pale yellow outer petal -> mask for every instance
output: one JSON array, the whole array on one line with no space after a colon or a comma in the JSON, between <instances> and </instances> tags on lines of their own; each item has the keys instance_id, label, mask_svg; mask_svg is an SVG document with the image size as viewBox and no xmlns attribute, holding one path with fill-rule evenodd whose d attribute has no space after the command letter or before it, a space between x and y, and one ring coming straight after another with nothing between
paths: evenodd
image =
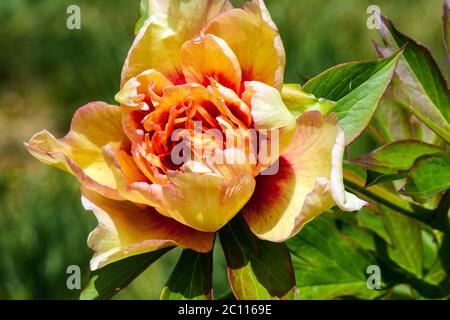
<instances>
[{"instance_id":1,"label":"pale yellow outer petal","mask_svg":"<svg viewBox=\"0 0 450 320\"><path fill-rule=\"evenodd\" d=\"M342 161L344 156L346 143L345 142L345 137L343 129L339 128L335 146L334 147L332 153L332 169L330 181L330 185L332 196L337 205L341 210L346 211L355 211L359 210L364 206L368 204L364 201L355 196L355 195L345 191L345 188L343 182L343 165Z\"/></svg>"},{"instance_id":2,"label":"pale yellow outer petal","mask_svg":"<svg viewBox=\"0 0 450 320\"><path fill-rule=\"evenodd\" d=\"M211 83L210 78L212 78L223 85L239 92L242 78L239 63L234 53L225 41L213 35L206 34L186 42L182 47L182 60L183 72L187 82L198 83L207 86Z\"/></svg>"},{"instance_id":3,"label":"pale yellow outer petal","mask_svg":"<svg viewBox=\"0 0 450 320\"><path fill-rule=\"evenodd\" d=\"M284 70L286 59L284 48L278 31L270 16L270 15L262 0L252 0L242 9L236 9L230 10L220 15L212 21L205 29L205 33L213 34L225 40L236 55L239 61L243 74L243 81L260 81L281 90L283 84Z\"/></svg>"},{"instance_id":4,"label":"pale yellow outer petal","mask_svg":"<svg viewBox=\"0 0 450 320\"><path fill-rule=\"evenodd\" d=\"M200 252L209 252L212 248L214 237L214 233L205 233L194 230L179 223L174 220L164 217L151 207L141 208L128 201L117 201L106 198L94 192L82 188L82 201L86 210L93 211L99 223L96 229L89 234L88 244L95 253L91 261L91 269L95 270L114 262L128 257L145 253L172 246L179 246L186 249L190 249Z\"/></svg>"},{"instance_id":5,"label":"pale yellow outer petal","mask_svg":"<svg viewBox=\"0 0 450 320\"><path fill-rule=\"evenodd\" d=\"M93 102L79 109L75 114L72 121L70 132L63 138L59 140L45 130L35 135L29 142L25 144L30 153L39 160L47 164L57 167L74 175L82 185L107 197L117 199L122 199L117 190L116 181L109 167L106 163L102 153L103 146L109 144L117 148L129 147L129 142L121 127L120 107L112 106L102 102Z\"/></svg>"},{"instance_id":6,"label":"pale yellow outer petal","mask_svg":"<svg viewBox=\"0 0 450 320\"><path fill-rule=\"evenodd\" d=\"M251 107L251 112L253 119L254 127L259 133L262 136L268 133L270 138L269 144L276 146L275 150L271 149L267 154L259 154L259 159L265 165L271 165L290 144L296 130L296 120L284 104L279 91L272 87L260 82L254 81L245 83L245 90L242 96L243 101Z\"/></svg>"},{"instance_id":7,"label":"pale yellow outer petal","mask_svg":"<svg viewBox=\"0 0 450 320\"><path fill-rule=\"evenodd\" d=\"M177 25L177 28L187 33L196 33L205 23L211 20L221 13L233 8L232 4L227 0L188 0L190 1L182 0L148 0L149 4L149 16L161 14L172 18L171 22Z\"/></svg>"},{"instance_id":8,"label":"pale yellow outer petal","mask_svg":"<svg viewBox=\"0 0 450 320\"><path fill-rule=\"evenodd\" d=\"M297 130L291 144L285 151L280 159L280 168L278 174L271 176L257 176L257 185L253 196L243 210L243 214L251 229L258 237L267 240L280 242L290 238L299 232L305 224L318 215L331 208L336 204L335 197L344 209L358 210L366 203L347 193L342 194L344 189L342 177L339 177L338 167L342 168L343 154L333 150L341 149L342 132L337 123L336 115L323 116L318 112L305 112L297 121Z\"/></svg>"},{"instance_id":9,"label":"pale yellow outer petal","mask_svg":"<svg viewBox=\"0 0 450 320\"><path fill-rule=\"evenodd\" d=\"M183 83L184 77L181 68L181 47L185 41L189 40L198 35L205 24L219 14L232 8L231 4L226 0L195 0L191 1L179 0L171 0L165 1L149 0L150 16L145 22L138 34L128 54L122 73L122 85L131 78L148 69L156 69L162 73L175 84Z\"/></svg>"}]
</instances>

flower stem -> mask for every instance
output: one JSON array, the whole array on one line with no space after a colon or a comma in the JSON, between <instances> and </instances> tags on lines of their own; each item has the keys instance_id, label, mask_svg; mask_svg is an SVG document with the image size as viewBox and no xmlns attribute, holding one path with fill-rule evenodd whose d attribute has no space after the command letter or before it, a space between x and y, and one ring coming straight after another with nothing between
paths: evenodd
<instances>
[{"instance_id":1,"label":"flower stem","mask_svg":"<svg viewBox=\"0 0 450 320\"><path fill-rule=\"evenodd\" d=\"M427 224L429 224L435 219L435 212L411 203L397 195L392 193L380 186L376 185L366 188L364 179L348 170L344 170L344 181L347 187L348 187L354 191L374 200L398 212L418 220Z\"/></svg>"}]
</instances>

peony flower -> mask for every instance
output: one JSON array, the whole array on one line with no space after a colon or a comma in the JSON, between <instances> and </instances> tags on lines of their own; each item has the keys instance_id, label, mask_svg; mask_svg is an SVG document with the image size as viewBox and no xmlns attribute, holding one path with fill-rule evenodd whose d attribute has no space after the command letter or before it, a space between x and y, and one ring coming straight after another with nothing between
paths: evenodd
<instances>
[{"instance_id":1,"label":"peony flower","mask_svg":"<svg viewBox=\"0 0 450 320\"><path fill-rule=\"evenodd\" d=\"M43 162L57 167L74 175L80 181L83 206L96 214L99 225L89 236L88 243L95 253L91 263L92 270L124 258L170 246L177 246L208 253L213 247L215 233L240 213L254 234L265 241L281 242L297 234L307 222L335 205L346 211L359 210L365 203L343 189L342 165L345 143L344 134L334 114L323 115L317 111L304 112L297 120L285 105L281 96L285 63L285 53L280 36L262 0L254 0L237 9L226 0L149 0L149 16L138 33L124 64L121 80L121 89L115 98L120 107L94 101L75 112L69 134L59 140L45 130L37 134L25 145L32 155Z\"/></svg>"}]
</instances>

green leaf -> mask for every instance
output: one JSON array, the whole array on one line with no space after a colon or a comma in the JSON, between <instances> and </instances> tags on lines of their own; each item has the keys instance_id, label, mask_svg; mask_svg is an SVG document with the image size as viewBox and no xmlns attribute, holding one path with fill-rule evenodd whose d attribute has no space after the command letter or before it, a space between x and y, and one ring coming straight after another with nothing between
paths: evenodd
<instances>
[{"instance_id":1,"label":"green leaf","mask_svg":"<svg viewBox=\"0 0 450 320\"><path fill-rule=\"evenodd\" d=\"M428 271L433 268L437 259L439 258L438 255L439 245L437 240L435 236L432 232L431 229L428 229L422 228L422 238L424 257L424 266L423 266L425 271Z\"/></svg>"},{"instance_id":2,"label":"green leaf","mask_svg":"<svg viewBox=\"0 0 450 320\"><path fill-rule=\"evenodd\" d=\"M357 219L360 226L368 229L375 233L387 243L392 245L392 240L383 223L381 217L374 212L368 209L364 208L357 213Z\"/></svg>"},{"instance_id":3,"label":"green leaf","mask_svg":"<svg viewBox=\"0 0 450 320\"><path fill-rule=\"evenodd\" d=\"M136 23L134 33L135 31L135 35L137 35L139 31L142 27L149 16L149 0L140 0L139 5L139 17Z\"/></svg>"},{"instance_id":4,"label":"green leaf","mask_svg":"<svg viewBox=\"0 0 450 320\"><path fill-rule=\"evenodd\" d=\"M376 251L376 246L374 234L368 230L353 224L343 224L342 229L342 234L350 237L352 241L354 241L362 248L369 251Z\"/></svg>"},{"instance_id":5,"label":"green leaf","mask_svg":"<svg viewBox=\"0 0 450 320\"><path fill-rule=\"evenodd\" d=\"M405 284L401 284L394 287L390 290L389 297L390 300L415 300L415 295L413 290L410 285Z\"/></svg>"},{"instance_id":6,"label":"green leaf","mask_svg":"<svg viewBox=\"0 0 450 320\"><path fill-rule=\"evenodd\" d=\"M325 98L329 100L337 102L332 111L337 114L341 127L345 130L347 144L353 142L363 131L367 127L375 112L381 99L385 92L391 80L402 52L399 52L391 57L380 61L360 62L339 65L328 70L307 82L303 89L307 92L313 94L317 97Z\"/></svg>"},{"instance_id":7,"label":"green leaf","mask_svg":"<svg viewBox=\"0 0 450 320\"><path fill-rule=\"evenodd\" d=\"M439 251L439 259L437 259L435 264L426 276L425 280L429 283L442 286L447 289L447 295L450 295L450 235L445 234L440 244Z\"/></svg>"},{"instance_id":8,"label":"green leaf","mask_svg":"<svg viewBox=\"0 0 450 320\"><path fill-rule=\"evenodd\" d=\"M355 213L356 212L344 212L336 208L329 212L329 213L336 221L338 228L344 233L350 236L353 231L348 229L347 225L351 225L370 233L379 237L387 243L391 245L391 240L385 228L380 216L375 212L368 208L364 208ZM365 236L367 238L367 236L362 234L363 233L355 230L355 234L361 238ZM367 239L367 247L369 247L369 239ZM360 245L363 243L361 241Z\"/></svg>"},{"instance_id":9,"label":"green leaf","mask_svg":"<svg viewBox=\"0 0 450 320\"><path fill-rule=\"evenodd\" d=\"M212 251L209 253L198 253L191 250L184 250L170 277L162 291L160 299L163 300L211 300L213 297L212 286L213 256Z\"/></svg>"},{"instance_id":10,"label":"green leaf","mask_svg":"<svg viewBox=\"0 0 450 320\"><path fill-rule=\"evenodd\" d=\"M396 141L397 140L408 139L412 138L411 129L410 129L408 113L401 106L390 99L384 98L381 102L379 107L373 119L372 124L377 131L378 137L375 137L380 144L384 144ZM368 131L372 134L374 132Z\"/></svg>"},{"instance_id":11,"label":"green leaf","mask_svg":"<svg viewBox=\"0 0 450 320\"><path fill-rule=\"evenodd\" d=\"M373 185L377 183L392 181L407 177L407 173L402 171L409 170L417 159L425 155L441 154L446 152L444 150L436 146L413 140L403 140L394 142L381 147L378 149L368 154L363 156L359 159L351 162L368 170L367 185Z\"/></svg>"},{"instance_id":12,"label":"green leaf","mask_svg":"<svg viewBox=\"0 0 450 320\"><path fill-rule=\"evenodd\" d=\"M416 220L396 212L382 205L381 208L380 213L385 227L392 241L391 245L387 246L387 254L390 259L400 267L408 272L418 278L422 278L422 267L424 262L422 238L420 224Z\"/></svg>"},{"instance_id":13,"label":"green leaf","mask_svg":"<svg viewBox=\"0 0 450 320\"><path fill-rule=\"evenodd\" d=\"M385 205L407 216L412 217L422 222L429 224L436 218L436 216L433 211L412 203L406 199L389 191L387 188L375 185L370 187L365 187L366 181L366 171L362 168L344 162L344 183L348 188L377 202ZM437 225L434 227L439 230L447 230L441 226Z\"/></svg>"},{"instance_id":14,"label":"green leaf","mask_svg":"<svg viewBox=\"0 0 450 320\"><path fill-rule=\"evenodd\" d=\"M450 187L450 155L446 154L439 154L441 155L426 156L419 158L415 163L408 176L407 183L403 189L404 193L419 202L426 202L435 196L449 189Z\"/></svg>"},{"instance_id":15,"label":"green leaf","mask_svg":"<svg viewBox=\"0 0 450 320\"><path fill-rule=\"evenodd\" d=\"M108 265L92 273L88 284L85 289L81 292L80 300L103 300L111 298L120 291L128 286L131 282L151 265L166 253L174 247L171 247L152 252L131 257Z\"/></svg>"},{"instance_id":16,"label":"green leaf","mask_svg":"<svg viewBox=\"0 0 450 320\"><path fill-rule=\"evenodd\" d=\"M416 160L420 157L426 155L445 153L445 151L439 147L414 140L403 140L394 142L381 147L378 149L368 154L363 156L359 159L351 162L366 169L385 174L398 174L400 170L407 170L411 168Z\"/></svg>"},{"instance_id":17,"label":"green leaf","mask_svg":"<svg viewBox=\"0 0 450 320\"><path fill-rule=\"evenodd\" d=\"M310 222L298 235L287 242L288 247L291 252L296 276L298 290L300 299L332 299L350 296L365 299L370 299L382 295L384 290L372 290L367 288L367 280L370 275L366 273L369 266L378 264L372 255L365 251L353 241L348 241L346 237L340 233L332 218L322 215Z\"/></svg>"},{"instance_id":18,"label":"green leaf","mask_svg":"<svg viewBox=\"0 0 450 320\"><path fill-rule=\"evenodd\" d=\"M437 259L432 267L426 275L425 274L424 281L432 285L438 286L444 281L448 278L448 276L442 264L441 260Z\"/></svg>"},{"instance_id":19,"label":"green leaf","mask_svg":"<svg viewBox=\"0 0 450 320\"><path fill-rule=\"evenodd\" d=\"M439 68L428 49L422 45L398 31L388 18L382 17L382 33L387 49L378 48L378 51L383 57L389 53L407 45L396 72L396 81L394 81L393 90L394 96L412 113L445 140L450 143L450 96L446 81Z\"/></svg>"},{"instance_id":20,"label":"green leaf","mask_svg":"<svg viewBox=\"0 0 450 320\"><path fill-rule=\"evenodd\" d=\"M303 91L300 85L296 84L284 84L282 91L282 97L285 104L292 114L296 117L298 117L302 114L307 111L319 111L323 114L327 114L330 113L336 104L335 102L321 98L317 98L313 95L307 93Z\"/></svg>"},{"instance_id":21,"label":"green leaf","mask_svg":"<svg viewBox=\"0 0 450 320\"><path fill-rule=\"evenodd\" d=\"M228 274L230 283L233 293L237 299L246 300L295 299L296 293L294 272L292 266L291 258L288 250L285 244L265 241L259 239L253 235L243 220L239 219L235 219L220 231L220 238L227 262Z\"/></svg>"},{"instance_id":22,"label":"green leaf","mask_svg":"<svg viewBox=\"0 0 450 320\"><path fill-rule=\"evenodd\" d=\"M385 96L382 100L379 108L376 113L372 123L373 129L368 131L377 142L382 145L390 143L399 140L404 140L413 139L432 144L436 144L437 141L441 140L431 129L421 122L413 115L400 103L391 96Z\"/></svg>"},{"instance_id":23,"label":"green leaf","mask_svg":"<svg viewBox=\"0 0 450 320\"><path fill-rule=\"evenodd\" d=\"M407 171L402 172L398 174L388 174L388 175L375 172L371 171L368 171L367 175L366 186L367 187L382 183L386 183L406 178L407 176Z\"/></svg>"},{"instance_id":24,"label":"green leaf","mask_svg":"<svg viewBox=\"0 0 450 320\"><path fill-rule=\"evenodd\" d=\"M450 47L449 49L450 43L450 18L449 20L450 14L450 0L444 0L443 5L443 17L442 15L443 23L443 32L444 44L446 51L448 61L450 61Z\"/></svg>"}]
</instances>

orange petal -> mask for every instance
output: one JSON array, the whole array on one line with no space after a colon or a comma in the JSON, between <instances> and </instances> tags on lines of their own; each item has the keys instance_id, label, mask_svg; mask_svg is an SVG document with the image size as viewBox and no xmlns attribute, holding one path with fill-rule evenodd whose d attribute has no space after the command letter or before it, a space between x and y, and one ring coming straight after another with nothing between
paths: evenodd
<instances>
[{"instance_id":1,"label":"orange petal","mask_svg":"<svg viewBox=\"0 0 450 320\"><path fill-rule=\"evenodd\" d=\"M158 95L162 95L163 89L168 86L173 86L172 82L159 72L155 70L151 69L143 72L126 82L118 93L116 94L115 99L121 106L135 109L139 109L145 107L144 98L151 99L151 94L154 93Z\"/></svg>"},{"instance_id":2,"label":"orange petal","mask_svg":"<svg viewBox=\"0 0 450 320\"><path fill-rule=\"evenodd\" d=\"M232 8L231 4L226 0L196 0L192 1L176 0L158 1L160 0L149 0L149 17L145 22L138 34L128 54L122 73L122 85L131 78L146 70L155 69L162 73L175 84L184 83L184 77L181 68L181 47L183 43L199 34L204 25L219 14Z\"/></svg>"},{"instance_id":3,"label":"orange petal","mask_svg":"<svg viewBox=\"0 0 450 320\"><path fill-rule=\"evenodd\" d=\"M365 203L354 196L343 192L344 188L342 180L338 173L340 165L342 172L342 160L343 154L335 151L341 147L342 131L337 124L337 119L335 115L323 116L318 112L306 112L297 120L297 131L291 144L280 159L278 174L271 176L257 176L257 186L252 198L243 210L244 216L253 232L260 238L272 241L283 241L295 235L302 229L304 225L318 215L334 206L341 196L339 203L342 210L359 210Z\"/></svg>"},{"instance_id":4,"label":"orange petal","mask_svg":"<svg viewBox=\"0 0 450 320\"><path fill-rule=\"evenodd\" d=\"M99 223L98 227L89 235L88 244L95 252L94 256L91 261L91 269L95 270L114 262L128 257L145 253L172 246L178 246L204 253L212 250L215 233L205 233L194 230L166 217L161 216L157 211L150 207L142 208L136 206L130 202L124 201L114 201L89 190L82 188L84 209L93 211Z\"/></svg>"},{"instance_id":5,"label":"orange petal","mask_svg":"<svg viewBox=\"0 0 450 320\"><path fill-rule=\"evenodd\" d=\"M241 71L238 60L233 52L225 41L213 35L207 34L186 42L182 47L182 64L185 77L187 82L200 83L207 87L210 83L209 78L213 78L218 82L227 87L239 92L241 81Z\"/></svg>"},{"instance_id":6,"label":"orange petal","mask_svg":"<svg viewBox=\"0 0 450 320\"><path fill-rule=\"evenodd\" d=\"M243 102L236 92L228 88L223 86L214 80L213 80L210 86L208 86L208 90L211 99L223 115L229 118L230 120L241 128L250 128L253 122L250 108Z\"/></svg>"},{"instance_id":7,"label":"orange petal","mask_svg":"<svg viewBox=\"0 0 450 320\"><path fill-rule=\"evenodd\" d=\"M40 161L55 166L72 174L87 188L95 191L107 197L115 199L122 199L117 190L117 185L113 175L102 154L102 147L107 144L113 145L117 148L129 147L129 142L122 129L121 124L120 107L112 106L102 102L93 102L77 110L73 118L70 131L63 139L57 139L45 130L35 135L26 146L30 153Z\"/></svg>"},{"instance_id":8,"label":"orange petal","mask_svg":"<svg viewBox=\"0 0 450 320\"><path fill-rule=\"evenodd\" d=\"M135 163L131 156L122 154L124 153L120 150L114 149L111 145L107 145L102 150L107 164L113 174L120 196L124 199L140 205L155 207L163 215L170 217L170 216L161 206L162 190L160 185L149 183L148 179L144 176Z\"/></svg>"},{"instance_id":9,"label":"orange petal","mask_svg":"<svg viewBox=\"0 0 450 320\"><path fill-rule=\"evenodd\" d=\"M283 83L284 70L286 57L283 45L277 29L270 17L270 15L262 0L253 0L242 9L233 9L220 15L212 21L205 30L205 33L213 34L225 40L236 55L240 64L243 73L242 75L243 81L250 81L254 80L262 82L281 90Z\"/></svg>"}]
</instances>

